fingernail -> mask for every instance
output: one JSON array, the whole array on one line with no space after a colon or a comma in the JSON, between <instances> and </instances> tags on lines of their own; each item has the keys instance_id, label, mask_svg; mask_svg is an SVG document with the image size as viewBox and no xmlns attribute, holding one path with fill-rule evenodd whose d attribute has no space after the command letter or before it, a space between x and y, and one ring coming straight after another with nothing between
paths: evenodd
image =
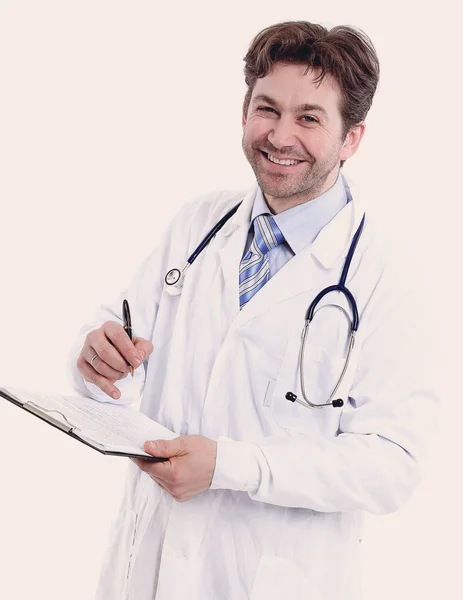
<instances>
[{"instance_id":1,"label":"fingernail","mask_svg":"<svg viewBox=\"0 0 463 600\"><path fill-rule=\"evenodd\" d=\"M119 395L118 392L114 391L116 392L114 392L110 395L115 399L117 399Z\"/></svg>"},{"instance_id":2,"label":"fingernail","mask_svg":"<svg viewBox=\"0 0 463 600\"><path fill-rule=\"evenodd\" d=\"M140 358L139 360L138 356L135 356L133 359L133 363L135 367L138 367L141 363Z\"/></svg>"},{"instance_id":3,"label":"fingernail","mask_svg":"<svg viewBox=\"0 0 463 600\"><path fill-rule=\"evenodd\" d=\"M139 352L138 350L138 354L141 361L143 361L145 357L144 354L144 352L140 350Z\"/></svg>"}]
</instances>

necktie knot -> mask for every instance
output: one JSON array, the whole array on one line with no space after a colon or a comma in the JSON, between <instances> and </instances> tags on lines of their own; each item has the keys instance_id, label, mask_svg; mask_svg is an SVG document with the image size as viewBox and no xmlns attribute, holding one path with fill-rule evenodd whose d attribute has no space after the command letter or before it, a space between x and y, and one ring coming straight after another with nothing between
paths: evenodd
<instances>
[{"instance_id":1,"label":"necktie knot","mask_svg":"<svg viewBox=\"0 0 463 600\"><path fill-rule=\"evenodd\" d=\"M273 216L266 214L260 215L254 219L253 223L254 231L254 241L257 247L263 255L267 254L271 249L276 247L284 242L284 237L277 225Z\"/></svg>"}]
</instances>

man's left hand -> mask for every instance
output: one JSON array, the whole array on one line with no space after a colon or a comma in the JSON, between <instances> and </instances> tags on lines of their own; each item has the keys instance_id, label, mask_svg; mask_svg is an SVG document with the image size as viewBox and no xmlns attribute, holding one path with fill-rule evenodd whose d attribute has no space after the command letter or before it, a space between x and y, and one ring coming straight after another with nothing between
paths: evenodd
<instances>
[{"instance_id":1,"label":"man's left hand","mask_svg":"<svg viewBox=\"0 0 463 600\"><path fill-rule=\"evenodd\" d=\"M164 462L153 462L141 459L132 458L133 462L143 471L149 475L158 485L164 489L178 502L184 502L199 494L210 487L215 468L217 449L217 442L199 435L187 435L171 440L146 441L144 445L145 452L157 457L170 459Z\"/></svg>"}]
</instances>

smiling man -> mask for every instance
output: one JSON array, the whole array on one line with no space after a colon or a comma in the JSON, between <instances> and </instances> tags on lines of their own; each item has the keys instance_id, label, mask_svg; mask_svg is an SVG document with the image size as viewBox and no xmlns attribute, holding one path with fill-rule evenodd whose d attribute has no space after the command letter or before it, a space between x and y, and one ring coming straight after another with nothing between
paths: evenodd
<instances>
[{"instance_id":1,"label":"smiling man","mask_svg":"<svg viewBox=\"0 0 463 600\"><path fill-rule=\"evenodd\" d=\"M115 525L99 586L98 599L108 600L360 600L360 542L364 512L389 513L405 504L422 476L436 419L433 344L426 296L412 278L416 268L384 238L358 198L352 196L340 168L356 152L365 131L365 120L378 83L379 65L372 43L362 32L346 27L327 28L306 22L288 22L270 27L257 34L245 58L246 94L243 107L243 149L258 181L248 192L219 192L187 204L170 226L158 248L146 259L130 286L112 306L102 306L93 322L85 327L72 357L75 387L96 400L129 403L142 392L141 411L179 435L174 441L146 440L145 452L168 459L164 462L132 461L120 518ZM121 298L127 298L132 309L133 343L122 328ZM176 269L188 260L188 271ZM135 368L135 376L127 378L130 366Z\"/></svg>"},{"instance_id":2,"label":"smiling man","mask_svg":"<svg viewBox=\"0 0 463 600\"><path fill-rule=\"evenodd\" d=\"M332 76L325 76L322 82L318 81L320 69L312 68L307 72L307 65L279 62L266 77L257 79L251 96L246 97L243 113L243 150L254 171L260 188L264 193L267 202L273 213L277 214L318 197L333 186L338 176L340 163L354 154L361 140L364 130L363 121L346 132L339 108L343 99L339 86Z\"/></svg>"}]
</instances>

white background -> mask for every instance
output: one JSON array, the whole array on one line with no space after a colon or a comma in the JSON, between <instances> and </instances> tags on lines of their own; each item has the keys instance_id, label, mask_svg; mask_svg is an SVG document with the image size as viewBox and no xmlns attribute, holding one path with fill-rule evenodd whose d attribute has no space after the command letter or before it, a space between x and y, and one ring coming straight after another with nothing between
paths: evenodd
<instances>
[{"instance_id":1,"label":"white background","mask_svg":"<svg viewBox=\"0 0 463 600\"><path fill-rule=\"evenodd\" d=\"M451 13L451 2L439 2L437 9L423 2L389 2L382 8L362 0L313 4L306 1L172 2L101 0L0 0L0 196L1 208L0 263L1 283L0 384L61 392L70 391L65 372L67 352L81 326L100 302L115 295L128 281L143 257L150 251L179 206L201 193L220 188L247 188L254 178L241 152L241 103L245 91L242 59L254 34L277 21L300 19L327 25L348 24L359 26L373 39L381 62L381 80L360 152L344 166L344 172L368 191L370 207L413 246L428 266L430 279L438 290L444 348L440 356L444 367L442 420L430 474L405 508L390 516L370 518L363 546L365 600L463 597L459 563L463 525L460 464L458 458L463 399L459 398L462 360L461 291L461 96L457 84L460 68L456 9ZM1 400L0 405L0 597L11 600L39 597L73 600L92 598L109 527L119 505L126 460L102 456Z\"/></svg>"}]
</instances>

